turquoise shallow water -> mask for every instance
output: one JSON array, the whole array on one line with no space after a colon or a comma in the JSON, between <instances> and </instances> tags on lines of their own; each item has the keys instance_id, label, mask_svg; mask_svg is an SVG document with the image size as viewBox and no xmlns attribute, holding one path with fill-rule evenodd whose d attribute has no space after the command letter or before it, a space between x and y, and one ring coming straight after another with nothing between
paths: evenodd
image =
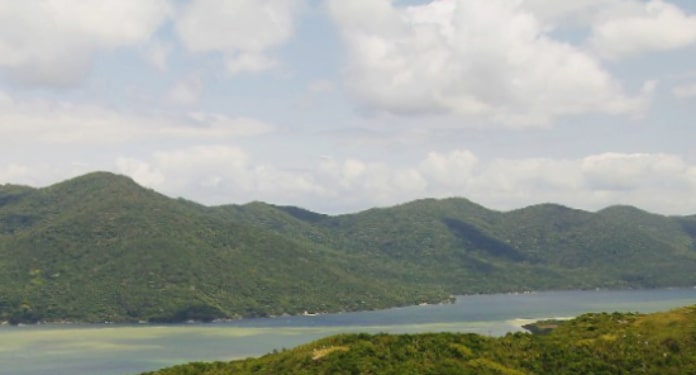
<instances>
[{"instance_id":1,"label":"turquoise shallow water","mask_svg":"<svg viewBox=\"0 0 696 375\"><path fill-rule=\"evenodd\" d=\"M696 289L664 289L658 290L610 291L575 291L465 296L458 297L455 304L404 307L379 311L261 319L250 319L227 323L158 326L144 325L44 325L0 328L0 375L92 375L126 375L191 361L223 360L261 355L276 349L288 348L333 334L348 332L373 332L408 333L438 331L471 332L487 335L499 335L518 330L521 320L554 317L571 317L587 312L610 311L653 312L696 303Z\"/></svg>"}]
</instances>

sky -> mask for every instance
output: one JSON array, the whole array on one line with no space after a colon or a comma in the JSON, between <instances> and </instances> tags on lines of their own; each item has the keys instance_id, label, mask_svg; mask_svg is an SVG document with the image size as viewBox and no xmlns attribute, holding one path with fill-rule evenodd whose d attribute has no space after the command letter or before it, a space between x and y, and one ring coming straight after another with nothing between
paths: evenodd
<instances>
[{"instance_id":1,"label":"sky","mask_svg":"<svg viewBox=\"0 0 696 375\"><path fill-rule=\"evenodd\" d=\"M337 214L393 205L421 198L464 197L492 209L506 211L548 201L591 211L621 203L668 215L696 214L696 3L692 0L425 0L0 0L0 182L43 187L93 171L109 171L132 177L138 183L172 197L181 197L207 205L240 204L255 201L298 206L324 213Z\"/></svg>"}]
</instances>

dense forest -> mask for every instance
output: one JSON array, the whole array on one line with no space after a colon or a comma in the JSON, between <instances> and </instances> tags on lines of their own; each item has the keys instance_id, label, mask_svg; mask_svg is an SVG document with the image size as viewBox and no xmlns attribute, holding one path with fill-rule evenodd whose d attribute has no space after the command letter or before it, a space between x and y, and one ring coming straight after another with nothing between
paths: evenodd
<instances>
[{"instance_id":1,"label":"dense forest","mask_svg":"<svg viewBox=\"0 0 696 375\"><path fill-rule=\"evenodd\" d=\"M487 337L474 334L438 333L412 335L362 334L341 335L327 338L286 351L271 354L258 358L230 362L194 363L151 372L145 375L212 375L295 374L299 375L326 374L438 374L514 375L537 374L636 374L673 375L696 374L696 305L667 312L646 315L619 313L587 314L560 324L549 333L542 335L516 333L497 338Z\"/></svg>"},{"instance_id":2,"label":"dense forest","mask_svg":"<svg viewBox=\"0 0 696 375\"><path fill-rule=\"evenodd\" d=\"M208 207L182 199L173 199L142 187L126 177L99 171L44 188L0 184L0 320L13 323L45 321L128 322L143 321L166 322L324 312L363 310L447 300L451 295L552 289L637 288L696 285L696 216L671 217L652 214L633 207L615 206L594 213L547 203L508 212L490 210L463 198L427 199L351 214L331 216L296 208L260 203Z\"/></svg>"}]
</instances>

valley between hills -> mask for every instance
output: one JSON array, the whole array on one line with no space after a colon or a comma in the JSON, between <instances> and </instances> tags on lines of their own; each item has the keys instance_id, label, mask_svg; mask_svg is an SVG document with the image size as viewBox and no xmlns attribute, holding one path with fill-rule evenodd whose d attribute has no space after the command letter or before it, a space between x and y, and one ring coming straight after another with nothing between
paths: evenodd
<instances>
[{"instance_id":1,"label":"valley between hills","mask_svg":"<svg viewBox=\"0 0 696 375\"><path fill-rule=\"evenodd\" d=\"M594 213L552 204L542 204L506 212L490 210L464 198L427 199L345 215L330 216L295 207L280 206L259 202L209 207L182 199L173 199L138 185L128 177L97 171L44 188L0 184L0 320L12 323L61 322L176 322L363 310L446 301L453 295L543 290L648 288L696 285L696 215L675 217L653 214L630 206L613 206Z\"/></svg>"}]
</instances>

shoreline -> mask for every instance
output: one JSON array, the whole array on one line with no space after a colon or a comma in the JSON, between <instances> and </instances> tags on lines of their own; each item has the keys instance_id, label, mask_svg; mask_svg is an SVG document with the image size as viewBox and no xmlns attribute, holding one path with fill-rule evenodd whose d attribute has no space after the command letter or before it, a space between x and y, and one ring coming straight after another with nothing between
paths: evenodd
<instances>
[{"instance_id":1,"label":"shoreline","mask_svg":"<svg viewBox=\"0 0 696 375\"><path fill-rule=\"evenodd\" d=\"M216 319L210 321L196 320L191 320L176 322L163 322L139 320L135 321L102 321L96 322L63 320L49 321L40 321L33 323L25 323L11 324L9 320L0 321L0 328L13 327L52 326L58 327L71 326L98 327L121 326L149 326L156 327L196 325L209 325L229 323L259 319L274 319L286 317L305 317L309 318L328 315L352 313L371 312L417 307L430 307L434 306L456 304L460 298L479 296L532 296L547 293L557 293L580 292L592 293L599 292L632 292L690 290L696 291L696 286L672 286L656 288L604 288L559 290L529 290L510 292L465 294L453 295L443 301L435 303L422 303L396 306L385 308L352 311L344 310L333 312L323 312L309 313L305 311L297 314L285 314L262 317L240 317ZM511 325L523 329L521 325L535 322L541 320L556 319L561 320L570 318L567 316L559 317L542 317L537 319L525 317L517 318L505 321Z\"/></svg>"},{"instance_id":2,"label":"shoreline","mask_svg":"<svg viewBox=\"0 0 696 375\"><path fill-rule=\"evenodd\" d=\"M505 323L518 328L523 331L531 333L528 329L524 328L524 326L542 321L568 321L576 318L577 316L559 316L551 317L529 318L517 318L505 321Z\"/></svg>"}]
</instances>

